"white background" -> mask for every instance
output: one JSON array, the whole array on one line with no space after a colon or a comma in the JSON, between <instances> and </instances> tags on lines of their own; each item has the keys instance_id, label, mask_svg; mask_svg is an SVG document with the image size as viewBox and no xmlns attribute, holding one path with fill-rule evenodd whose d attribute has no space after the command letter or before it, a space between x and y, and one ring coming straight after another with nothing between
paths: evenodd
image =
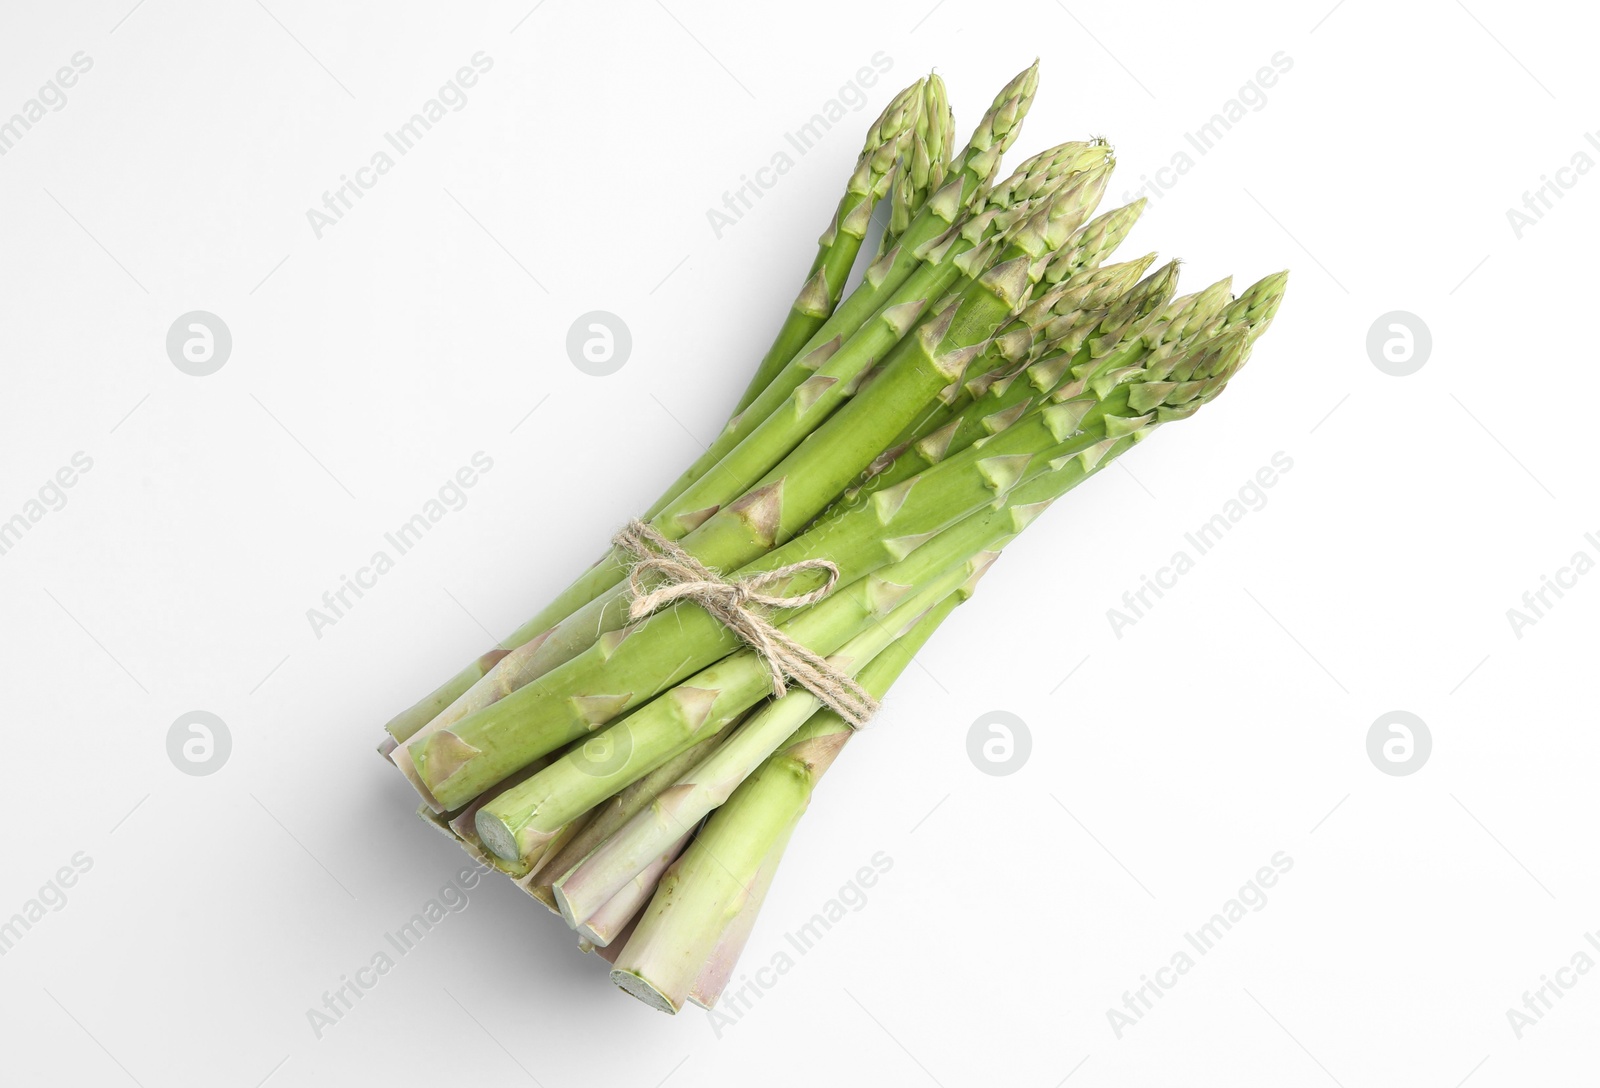
<instances>
[{"instance_id":1,"label":"white background","mask_svg":"<svg viewBox=\"0 0 1600 1088\"><path fill-rule=\"evenodd\" d=\"M479 5L125 2L7 7L0 24L0 115L10 115L80 49L94 66L0 161L4 214L0 518L12 516L79 450L94 466L0 563L6 714L0 916L10 917L80 851L93 867L0 961L0 1026L8 1083L97 1085L786 1084L1417 1086L1571 1084L1592 1077L1599 971L1517 1039L1505 1014L1598 930L1593 665L1600 576L1584 579L1518 639L1505 613L1600 530L1590 428L1592 252L1600 178L1585 176L1519 240L1505 212L1580 151L1594 125L1593 18L1576 7L1490 0L1292 4L803 4L492 2ZM617 992L557 921L495 877L319 1039L305 1016L458 870L465 855L414 819L411 790L371 752L383 721L532 613L714 435L793 294L871 118L897 89L934 65L948 82L962 140L1004 80L1039 54L1041 92L1011 162L1062 139L1107 135L1121 160L1106 207L1132 193L1281 50L1294 64L1247 116L1153 204L1124 250L1185 258L1184 288L1294 269L1283 313L1227 396L1061 503L1015 545L817 792L742 964L759 967L878 850L894 864L867 899L732 1025L659 1014ZM319 240L305 214L480 49L494 61L468 99ZM1294 461L1267 499L1120 640L1105 615L1280 450ZM453 512L320 639L305 615L479 450L495 465ZM1295 864L1253 912L1119 1040L1106 1015L1279 850ZM887 78L719 240L705 215L880 51L894 63ZM622 315L634 334L630 362L609 379L579 373L563 347L572 319L596 308ZM1009 778L979 774L965 754L968 726L997 709L1030 723L1032 760ZM187 377L166 358L166 329L191 309L221 315L235 347L215 376ZM1434 753L1414 776L1380 774L1365 751L1368 726L1397 708L1428 722ZM197 708L228 723L232 757L209 778L179 774L165 752L168 726ZM1433 355L1413 377L1386 376L1367 357L1368 327L1398 309L1432 328Z\"/></svg>"}]
</instances>

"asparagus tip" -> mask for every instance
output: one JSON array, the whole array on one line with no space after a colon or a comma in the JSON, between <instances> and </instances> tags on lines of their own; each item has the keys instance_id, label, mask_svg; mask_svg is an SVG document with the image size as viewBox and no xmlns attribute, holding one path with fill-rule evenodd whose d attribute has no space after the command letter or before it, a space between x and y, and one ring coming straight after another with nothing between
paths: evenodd
<instances>
[{"instance_id":1,"label":"asparagus tip","mask_svg":"<svg viewBox=\"0 0 1600 1088\"><path fill-rule=\"evenodd\" d=\"M1285 290L1290 273L1289 269L1285 269L1262 278L1250 290L1259 291L1265 294L1280 294Z\"/></svg>"}]
</instances>

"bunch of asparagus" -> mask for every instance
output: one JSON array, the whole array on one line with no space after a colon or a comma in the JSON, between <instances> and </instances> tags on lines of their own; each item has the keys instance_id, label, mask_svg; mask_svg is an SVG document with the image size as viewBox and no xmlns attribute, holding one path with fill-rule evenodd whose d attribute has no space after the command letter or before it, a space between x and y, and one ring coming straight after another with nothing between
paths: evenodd
<instances>
[{"instance_id":1,"label":"bunch of asparagus","mask_svg":"<svg viewBox=\"0 0 1600 1088\"><path fill-rule=\"evenodd\" d=\"M768 609L767 621L880 699L922 646L972 592L1005 545L1055 501L1166 423L1186 418L1225 388L1277 311L1287 275L1271 275L1234 297L1228 280L1176 297L1176 263L1152 269L1154 255L1106 263L1139 217L1144 201L1094 215L1114 162L1103 140L1067 142L1035 155L997 183L1001 156L1016 140L1036 91L1036 64L1002 89L965 146L952 151L953 117L936 74L901 91L875 121L793 305L721 435L642 517L658 533L731 582L821 559L777 578L784 596L812 594L836 571L831 591L808 606ZM710 1008L728 980L791 835L817 784L855 729L808 688L775 691L766 660L699 603L688 599L636 618L632 553L614 548L530 621L390 723L382 750L422 796L422 815L564 918L625 991L669 1013L691 1002ZM843 290L862 253L875 207L886 210L883 238L854 291Z\"/></svg>"}]
</instances>

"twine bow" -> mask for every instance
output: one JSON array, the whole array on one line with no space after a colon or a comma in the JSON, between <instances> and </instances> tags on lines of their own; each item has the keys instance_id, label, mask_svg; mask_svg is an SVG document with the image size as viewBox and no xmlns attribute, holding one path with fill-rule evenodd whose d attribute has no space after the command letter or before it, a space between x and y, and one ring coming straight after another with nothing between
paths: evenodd
<instances>
[{"instance_id":1,"label":"twine bow","mask_svg":"<svg viewBox=\"0 0 1600 1088\"><path fill-rule=\"evenodd\" d=\"M636 620L666 605L682 600L692 600L748 644L768 666L774 694L784 696L790 678L814 695L853 728L861 728L877 711L878 703L857 681L833 668L826 659L798 643L765 618L759 609L804 607L828 597L840 577L838 567L826 559L809 559L732 581L724 579L646 523L634 519L612 539L615 546L636 559L627 576L632 598L629 617ZM821 588L804 594L782 596L761 591L793 575L812 570L826 571L827 580ZM666 583L652 591L644 584L647 575L659 576Z\"/></svg>"}]
</instances>

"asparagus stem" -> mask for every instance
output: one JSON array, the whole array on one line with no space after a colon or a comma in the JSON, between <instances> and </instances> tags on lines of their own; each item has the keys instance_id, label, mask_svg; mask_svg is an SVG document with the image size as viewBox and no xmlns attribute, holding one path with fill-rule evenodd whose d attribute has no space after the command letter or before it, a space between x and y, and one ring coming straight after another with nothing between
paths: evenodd
<instances>
[{"instance_id":1,"label":"asparagus stem","mask_svg":"<svg viewBox=\"0 0 1600 1088\"><path fill-rule=\"evenodd\" d=\"M1026 299L1027 267L1023 261L994 263L1011 233L1024 231L1032 220L997 216L979 216L926 260L877 315L831 356L743 441L653 520L662 532L680 537L695 530L754 484L775 474L774 466L800 445L801 440L827 426L832 412L865 403L855 414L881 414L890 395L879 390L878 385L912 369L906 360L938 350L941 354L967 347L984 339ZM1086 218L1103 190L1110 171L1102 166L1082 172L1050 200L1052 209L1062 217ZM847 396L874 363L882 360L881 372L866 391L846 404ZM925 400L951 380L941 368L925 393L916 385L909 389ZM1012 211L1019 213L1034 206L1030 202ZM959 292L944 302L938 301L951 291Z\"/></svg>"},{"instance_id":2,"label":"asparagus stem","mask_svg":"<svg viewBox=\"0 0 1600 1088\"><path fill-rule=\"evenodd\" d=\"M750 487L778 475L785 458L830 420L830 415L857 387L870 366L889 353L889 362L915 356L919 339L906 333L921 320L918 335L930 333L952 305L962 310L959 325L949 329L950 344L940 346L944 353L966 346L992 330L983 326L1003 319L1018 299L1007 299L1003 314L981 300L986 292L993 297L996 284L1015 289L1003 276L1017 274L1018 265L1003 273L993 266L1007 230L1019 231L1029 225L1025 215L1041 203L1064 223L1066 216L1085 214L1098 198L1107 179L1104 164L1061 172L1057 163L1106 159L1104 147L1077 144L1069 155L1040 157L1040 176L1015 182L1006 193L1039 193L1003 210L990 210L949 231L866 322L844 341L837 337L804 356L769 385L753 407L711 449L726 451L667 503L654 509L651 524L670 539L684 538L693 553L704 523L722 512L726 518ZM612 600L604 595L622 580L629 557L614 552L588 571L583 579L588 606L576 609L527 655L508 660L498 672L515 678L501 684L514 687L568 659L591 643L597 633L617 625L595 626L594 613ZM930 304L964 282L963 292L930 315ZM718 566L725 556L699 556ZM880 403L889 395L875 391L873 403ZM813 452L827 440L819 436L811 445Z\"/></svg>"},{"instance_id":3,"label":"asparagus stem","mask_svg":"<svg viewBox=\"0 0 1600 1088\"><path fill-rule=\"evenodd\" d=\"M555 896L570 924L577 925L673 839L723 800L742 777L815 708L808 693L795 691L744 724L712 757L664 793L645 811L556 886ZM1152 313L1169 297L1176 270L1169 267L1128 293L1128 300L1119 305L1117 321L1100 320L1101 310L1081 323L1087 331L1132 326L1141 314ZM1086 288L1098 288L1105 296L1121 294L1130 274L1135 276L1142 263L1125 272L1105 268L1087 277ZM1092 289L1074 295L1073 307L1087 302L1104 305ZM962 446L971 445L975 436L965 440Z\"/></svg>"},{"instance_id":4,"label":"asparagus stem","mask_svg":"<svg viewBox=\"0 0 1600 1088\"><path fill-rule=\"evenodd\" d=\"M815 439L782 461L762 486L712 518L686 538L697 557L716 566L734 565L757 557L812 517L883 449L883 435L899 431L916 404L963 374L974 345L1012 308L1026 286L1026 267L1015 262L993 270L947 308L947 317L908 341L872 387L871 397L857 398L819 428ZM539 709L552 703L556 674L551 674L445 729L417 736L406 750L423 785L443 806L483 788L525 761L627 710L649 695L633 688L612 688L551 709L561 718L538 723ZM608 630L593 647L607 659L627 644L627 633ZM616 593L610 601L614 612L597 627L619 627L623 596ZM973 303L964 323L953 322L964 301Z\"/></svg>"},{"instance_id":5,"label":"asparagus stem","mask_svg":"<svg viewBox=\"0 0 1600 1088\"><path fill-rule=\"evenodd\" d=\"M606 946L625 929L648 901L665 871L682 852L692 837L692 829L671 842L656 858L651 859L626 881L620 883L610 899L596 907L580 925L574 926L580 936L601 947Z\"/></svg>"},{"instance_id":6,"label":"asparagus stem","mask_svg":"<svg viewBox=\"0 0 1600 1088\"><path fill-rule=\"evenodd\" d=\"M670 539L683 539L692 553L716 565L746 560L771 543L762 537L760 521L776 501L760 487L784 477L809 481L808 493L779 502L790 533L820 509L820 496L835 480L807 475L819 464L852 474L863 451L880 452L889 429L958 376L971 357L962 353L986 337L1020 305L1034 270L1025 247L1005 244L1014 234L1027 239L1045 229L1056 240L1087 216L1103 190L1110 166L1101 164L1054 177L1044 193L1003 212L983 213L951 232L872 318L841 346L829 345L826 357L798 368L811 375L795 386L778 380L762 395L765 418L709 470L653 518L652 524ZM595 625L595 613L616 599L603 593L621 581L629 557L614 553L585 575L596 599L555 627L526 662L520 656L498 671L538 676L592 643L596 632L616 627L615 622ZM841 406L879 359L881 364L867 393ZM765 401L790 388L783 403L768 410ZM1104 149L1081 145L1103 159ZM714 543L720 531L726 548ZM841 452L839 439L852 443ZM948 291L956 292L932 307Z\"/></svg>"},{"instance_id":7,"label":"asparagus stem","mask_svg":"<svg viewBox=\"0 0 1600 1088\"><path fill-rule=\"evenodd\" d=\"M988 243L948 262L959 266L970 256L969 268L990 266L989 252L999 251L998 261L923 318L913 334L896 343L867 389L816 424L815 419L840 404L845 386L861 375L860 360L824 368L817 376L835 379L824 387L797 390L789 411L766 421L733 456L762 445L790 450L737 501L719 506L707 517L703 510L683 542L704 560L719 565L745 561L793 535L878 454L928 399L962 376L985 339L1026 301L1038 271L1029 263L1065 240L1081 224L1106 184L1106 168L1087 170L1021 222L1004 229ZM954 276L942 261L925 266L930 277ZM794 442L808 433L811 440L795 447ZM930 285L942 289L942 279Z\"/></svg>"},{"instance_id":8,"label":"asparagus stem","mask_svg":"<svg viewBox=\"0 0 1600 1088\"><path fill-rule=\"evenodd\" d=\"M496 795L527 779L550 762L549 756L536 760L477 797L453 814L433 813L433 821L455 838L469 855L499 869L515 880L529 875L530 867L520 861L496 858L485 850L476 832L475 819L478 810ZM424 804L419 811L433 812L428 805Z\"/></svg>"},{"instance_id":9,"label":"asparagus stem","mask_svg":"<svg viewBox=\"0 0 1600 1088\"><path fill-rule=\"evenodd\" d=\"M703 564L740 581L809 560L827 560L830 591L812 606L766 609L773 623L879 698L1010 541L1056 500L1169 422L1186 418L1223 391L1279 308L1287 276L1269 276L1231 299L1229 280L1175 299L1176 264L1145 274L1154 257L1103 266L1142 212L1143 200L1091 219L1113 161L1103 141L1064 144L1032 157L1002 183L993 182L1034 96L1037 64L1007 84L962 150L949 158L952 120L942 80L930 75L897 94L874 123L799 293L721 435L649 509L646 520ZM772 696L768 664L691 597L630 623L629 556L614 549L505 640L388 723L380 751L413 782L424 802L418 814L565 919L624 990L669 1013L690 1002L710 1007L728 985L797 822L853 729L804 689ZM888 226L858 289L842 294L880 200ZM803 568L761 591L802 595L823 585L822 571Z\"/></svg>"},{"instance_id":10,"label":"asparagus stem","mask_svg":"<svg viewBox=\"0 0 1600 1088\"><path fill-rule=\"evenodd\" d=\"M832 313L864 239L874 203L888 192L897 175L896 164L909 152L921 129L927 79L922 79L901 91L870 127L857 163L829 226L819 240L818 251L800 291L776 337L737 404L734 413L742 412L786 365Z\"/></svg>"},{"instance_id":11,"label":"asparagus stem","mask_svg":"<svg viewBox=\"0 0 1600 1088\"><path fill-rule=\"evenodd\" d=\"M784 833L770 847L748 897L738 904L732 919L727 922L686 997L688 1001L706 1009L713 1006L724 989L754 927L755 922L791 837ZM977 582L971 581L934 608L864 669L858 680L874 694L883 697L950 613L971 596ZM813 787L856 730L831 710L821 710L810 718L783 746L789 752L807 753ZM615 942L609 958L614 965L622 950ZM631 936L632 927L617 937L624 942ZM630 925L636 928L639 916Z\"/></svg>"},{"instance_id":12,"label":"asparagus stem","mask_svg":"<svg viewBox=\"0 0 1600 1088\"><path fill-rule=\"evenodd\" d=\"M1145 378L1162 378L1186 357L1165 357L1161 367L1121 366L1103 375L1093 370L1098 360L1089 361L1038 410L901 485L871 495L868 503L819 526L791 547L780 547L745 569L768 570L807 553L831 556L846 582L915 551L931 535L1037 475L1061 474L1062 487L1082 482L1104 458L1123 452L1142 428L1190 414L1226 382L1226 375L1164 386L1159 395L1135 394ZM450 729L412 742L411 750L424 749L417 767L440 804L449 805L482 789L532 758L601 725L733 649L734 636L696 606L678 606L625 631L606 635L586 654ZM1246 346L1241 335L1234 356Z\"/></svg>"},{"instance_id":13,"label":"asparagus stem","mask_svg":"<svg viewBox=\"0 0 1600 1088\"><path fill-rule=\"evenodd\" d=\"M403 711L386 723L385 729L396 742L405 742L487 673L506 655L508 647L503 647L486 652L411 707Z\"/></svg>"},{"instance_id":14,"label":"asparagus stem","mask_svg":"<svg viewBox=\"0 0 1600 1088\"><path fill-rule=\"evenodd\" d=\"M983 194L998 165L1000 154L1014 139L1032 98L1036 84L1036 64L1017 77L1003 90L950 171L960 185L948 185L917 214L885 263L852 298L854 314L835 313L846 329L880 306L880 298L915 270L942 225L954 221L973 199ZM596 588L614 581L615 574L601 565L588 581L582 579L509 637L501 646L391 724L396 736L412 737L426 718L439 729L489 704L573 653L573 646L540 660L539 649L551 624L594 595ZM925 194L939 187L937 144L948 135L948 109L939 80L932 78L922 84L926 101L918 111L911 139L912 153L907 174ZM991 209L1039 194L1053 179L1068 174L1086 161L1073 158L1086 152L1082 145L1067 145L1032 160L1009 181L989 192ZM426 797L427 789L404 748L391 754ZM897 136L904 136L905 126L892 121L901 102L885 114L879 137L898 129ZM519 650L505 668L487 670L499 674L485 677L486 668L507 649ZM447 700L457 704L443 716L429 713ZM855 197L876 185L853 185ZM737 420L723 441L737 439ZM879 174L887 152L873 158ZM1043 271L1048 283L1056 261ZM818 334L819 346L828 342L823 329ZM842 209L837 221L841 222L853 212ZM741 413L753 419L759 412Z\"/></svg>"},{"instance_id":15,"label":"asparagus stem","mask_svg":"<svg viewBox=\"0 0 1600 1088\"><path fill-rule=\"evenodd\" d=\"M964 450L979 438L1008 427L1036 402L1038 390L1026 383L1005 380L1018 370L1016 356L1031 352L1038 338L1040 350L1033 358L1065 356L1064 366L1074 361L1074 351L1088 358L1090 339L1136 351L1141 341L1138 333L1169 302L1177 276L1177 264L1168 264L1141 282L1127 283L1130 274L1136 280L1150 260L1146 259L1102 269L1072 282L1080 285L1067 293L1065 311L1040 330L1022 329L1011 360L994 353L995 369L979 369L977 377L965 384L967 395L933 409L907 434L899 455L861 487L847 492L841 501L847 503L906 480L951 454ZM1228 298L1226 281L1205 296L1214 313ZM971 393L982 388L983 395L974 399Z\"/></svg>"},{"instance_id":16,"label":"asparagus stem","mask_svg":"<svg viewBox=\"0 0 1600 1088\"><path fill-rule=\"evenodd\" d=\"M1082 329L1085 335L1110 308L1138 288L1152 293L1161 287L1160 280L1144 288L1138 282L1155 257L1152 253L1138 260L1095 269L1073 279L1066 290L1048 292L1033 305L1047 309L1047 321L1027 320L1027 312L997 336L968 372L977 376L951 387L947 394L929 405L868 468L872 483L865 490L879 490L909 477L948 453L959 451L978 436L974 434L958 446L951 442L961 425L952 422L957 416L991 432L1000 428L1011 405L994 402L977 413L966 410L978 388L990 389L996 377L1009 372L1034 349L1036 340L1047 338L1058 341L1071 330ZM845 506L858 500L862 487L847 490L835 506ZM915 458L907 453L915 443L926 443L927 449L917 448Z\"/></svg>"},{"instance_id":17,"label":"asparagus stem","mask_svg":"<svg viewBox=\"0 0 1600 1088\"><path fill-rule=\"evenodd\" d=\"M751 770L820 707L820 701L807 690L793 690L748 719L699 764L683 774L577 866L553 884L553 895L568 926L579 928L672 843L693 828L708 812L720 805Z\"/></svg>"},{"instance_id":18,"label":"asparagus stem","mask_svg":"<svg viewBox=\"0 0 1600 1088\"><path fill-rule=\"evenodd\" d=\"M652 519L655 527L673 540L688 534L690 551L716 566L752 558L764 546L758 537L732 555L698 555L696 532L713 512L731 512L737 520L749 520L737 505L723 507L764 471L769 479L794 468L787 459L774 469L774 463L799 445L858 383L871 362L898 342L889 360L901 362L897 380L911 388L876 389L869 401L881 416L885 405L901 414L930 396L930 383L942 386L953 380L928 353L937 348L940 358L964 362L958 351L983 337L1017 304L1016 292L1025 276L1023 248L1000 248L1007 232L1037 235L1043 222L1053 239L1067 232L1090 211L1104 187L1107 168L1104 163L1079 171L1077 164L1106 158L1104 145L1066 145L1036 157L1001 188L1006 200L1019 199L1011 217L988 212L948 236L872 320L805 382L793 387L782 412L775 410L708 473ZM629 560L615 551L587 571L557 602L562 609L583 596L593 598L507 656L494 670L414 736L417 741L487 707L590 646L599 634L621 626L623 592L618 588ZM968 286L947 305L962 311L954 327L928 318L916 338L901 339L933 298L961 279ZM429 795L425 777L417 774L410 751L400 750L390 757L424 795ZM772 383L747 415L766 406L786 384L781 379ZM1007 270L983 271L999 251L1013 258ZM876 442L875 455L883 442L855 431L858 444ZM812 442L813 459L828 453ZM808 508L791 499L790 510Z\"/></svg>"},{"instance_id":19,"label":"asparagus stem","mask_svg":"<svg viewBox=\"0 0 1600 1088\"><path fill-rule=\"evenodd\" d=\"M730 920L746 899L772 843L791 832L805 806L809 791L806 777L798 767L781 761L770 772L753 777L718 813L725 818L707 825L663 877L613 968L611 979L627 992L662 1012L675 1013L680 1009Z\"/></svg>"},{"instance_id":20,"label":"asparagus stem","mask_svg":"<svg viewBox=\"0 0 1600 1088\"><path fill-rule=\"evenodd\" d=\"M486 848L501 858L534 861L547 849L551 834L573 817L643 776L684 746L720 732L765 695L770 684L766 666L752 650L743 650L714 664L596 734L589 742L488 803L477 813L477 831ZM983 539L975 548L965 534L955 532L872 578L805 611L783 626L787 634L814 652L829 657L834 669L850 676L892 639L893 627L930 606L960 584L972 555L989 542ZM459 771L473 788L475 778L494 773L496 750L466 759ZM600 762L586 752L594 744L615 755ZM545 728L560 728L553 720Z\"/></svg>"},{"instance_id":21,"label":"asparagus stem","mask_svg":"<svg viewBox=\"0 0 1600 1088\"><path fill-rule=\"evenodd\" d=\"M769 755L820 707L820 700L804 689L790 692L748 718L713 752L667 787L576 867L554 883L555 899L568 925L579 928L676 840L727 799L731 792ZM886 674L870 667L884 648L878 631L868 631L841 650L841 657L864 662L862 683L875 698L885 694L867 683ZM997 518L990 526L970 535L993 546L1001 529L1011 526Z\"/></svg>"},{"instance_id":22,"label":"asparagus stem","mask_svg":"<svg viewBox=\"0 0 1600 1088\"><path fill-rule=\"evenodd\" d=\"M709 1010L714 1005L725 988L752 933L761 907L770 888L793 830L791 826L790 832L782 835L769 848L745 894L735 907L732 917L723 928L686 995L687 1002ZM617 935L625 941L634 932L631 928ZM613 967L621 951L620 946L611 958ZM639 912L629 924L636 928Z\"/></svg>"},{"instance_id":23,"label":"asparagus stem","mask_svg":"<svg viewBox=\"0 0 1600 1088\"><path fill-rule=\"evenodd\" d=\"M853 337L872 315L911 303L923 296L901 288L940 242L939 253L952 260L966 248L945 238L973 200L987 191L987 211L997 213L1047 198L1077 174L1107 160L1108 150L1099 142L1063 144L1030 158L1003 184L987 190L1001 154L1018 133L1036 84L1035 68L1029 68L1003 90L951 172L955 177L921 208L896 246L869 269L864 283L840 306L789 364L765 386L756 400L730 422L711 446L644 515L653 520L732 451L815 374L811 372L847 339ZM619 575L614 556L607 556L584 573L501 645L518 653L473 688L443 720L431 719L431 728L440 728L486 705L572 655L569 646L539 654L540 646L552 627L616 584ZM421 788L402 752L397 764ZM419 731L411 724L408 738Z\"/></svg>"},{"instance_id":24,"label":"asparagus stem","mask_svg":"<svg viewBox=\"0 0 1600 1088\"><path fill-rule=\"evenodd\" d=\"M1008 501L1019 484L1047 475L1063 490L1077 485L1154 425L1190 415L1220 390L1242 360L1248 343L1244 328L1204 342L1189 353L1099 374L1090 362L1074 380L1052 394L1051 403L901 485L873 495L867 504L805 535L798 549L780 548L749 568L772 568L811 548L832 557L849 579L904 555L915 561L932 534L1000 497ZM471 796L533 757L597 727L732 649L733 636L699 607L680 605L625 631L605 636L592 651L476 716L420 742L435 748L418 763L439 801L446 804Z\"/></svg>"},{"instance_id":25,"label":"asparagus stem","mask_svg":"<svg viewBox=\"0 0 1600 1088\"><path fill-rule=\"evenodd\" d=\"M596 945L584 938L580 938L580 947L587 945L586 951L591 951L609 964L614 965L622 950L637 925L640 915L637 913L607 945Z\"/></svg>"},{"instance_id":26,"label":"asparagus stem","mask_svg":"<svg viewBox=\"0 0 1600 1088\"><path fill-rule=\"evenodd\" d=\"M716 958L726 935L738 936L741 914L760 905L754 893L776 848L778 856L807 804L816 781L831 765L853 730L830 711L816 713L781 751L769 757L712 816L680 858L661 879L656 892L616 961L611 978L623 989L661 1011L677 1012L708 970L724 979L732 971ZM880 654L862 680L885 692L932 632L971 591L976 579L971 577L961 591L949 594L914 624L887 656Z\"/></svg>"},{"instance_id":27,"label":"asparagus stem","mask_svg":"<svg viewBox=\"0 0 1600 1088\"><path fill-rule=\"evenodd\" d=\"M798 363L836 339L846 339L883 305L920 263L918 252L948 231L978 199L985 197L1005 151L1017 137L1037 87L1037 63L1006 84L980 122L966 148L952 162L945 186L922 207L895 248L869 268L865 280L797 353L796 357L747 409L734 418L712 444L645 514L651 519L732 449L810 374Z\"/></svg>"},{"instance_id":28,"label":"asparagus stem","mask_svg":"<svg viewBox=\"0 0 1600 1088\"><path fill-rule=\"evenodd\" d=\"M1037 88L1037 62L1006 84L949 171L960 185L941 189L942 200L929 202L916 216L898 246L880 262L884 268L853 294L831 327L826 322L796 354L803 355L835 337L850 334L870 316L916 265L912 252L939 236L975 196L981 196L998 168L1001 155L1016 140ZM494 663L479 660L390 721L389 729L398 741L406 741L481 677ZM512 650L533 639L594 597L596 591L581 577L499 644L499 650ZM738 421L751 413L739 412L726 434L669 489L644 516L650 519L743 437L738 431ZM752 427L763 416L749 419Z\"/></svg>"},{"instance_id":29,"label":"asparagus stem","mask_svg":"<svg viewBox=\"0 0 1600 1088\"><path fill-rule=\"evenodd\" d=\"M796 734L785 751L775 756L741 784L728 803L714 813L701 833L703 853L692 847L661 885L668 894L658 895L637 922L615 964L612 977L624 990L664 1011L676 1011L686 998L710 1007L732 970L728 947L734 944L733 959L746 939L775 864L810 796L810 788L795 789L795 782L808 778L812 787L853 731L832 712L821 712ZM1174 368L1194 383L1202 373L1226 379L1241 363L1249 328L1236 328L1218 338L1209 357L1204 353ZM745 849L745 858L757 852L765 840L753 837L768 833L774 841L747 887L760 887L760 893L739 895L738 874L717 850L729 836ZM1041 477L1018 498L1046 504L1055 497L1040 485L1052 482ZM891 654L880 655L868 668L889 667L897 664ZM904 638L893 649L905 651L901 669L916 649ZM928 633L945 617L937 612L927 617ZM696 982L684 990L684 979L697 962ZM676 891L686 872L691 883L687 892ZM862 680L876 689L876 678L863 673ZM716 858L716 867L706 865L703 854ZM1274 293L1281 294L1281 278Z\"/></svg>"},{"instance_id":30,"label":"asparagus stem","mask_svg":"<svg viewBox=\"0 0 1600 1088\"><path fill-rule=\"evenodd\" d=\"M708 737L671 757L660 766L594 808L584 826L540 871L551 879L546 884L552 883L577 865L594 849L627 823L639 811L647 806L661 790L669 786L711 752L719 742L718 737ZM558 909L551 894L552 910Z\"/></svg>"},{"instance_id":31,"label":"asparagus stem","mask_svg":"<svg viewBox=\"0 0 1600 1088\"><path fill-rule=\"evenodd\" d=\"M984 341L1027 297L1038 260L1031 251L1050 252L1079 226L1087 212L1086 195L1070 187L1019 226L1003 253L1015 255L982 275L897 346L867 392L851 401L813 431L811 440L793 451L738 501L719 509L683 539L689 552L713 567L729 567L748 562L794 534L872 461L892 435L900 431L922 404L963 375ZM425 730L394 756L399 767L410 761L425 793L445 805L453 803L440 789L444 779L459 775L482 749L467 736L475 731L506 734L506 723L517 721L525 705L536 705L549 686L524 687L447 728ZM565 661L621 625L624 594L616 591L566 620L540 647L541 652L558 642L569 646ZM591 728L637 701L626 692L578 708ZM1105 179L1090 171L1088 186L1097 194ZM541 749L515 749L515 759L529 759ZM460 782L476 781L479 789L494 780L465 775ZM454 784L447 791L452 798L463 796ZM500 765L493 757L481 763Z\"/></svg>"}]
</instances>

